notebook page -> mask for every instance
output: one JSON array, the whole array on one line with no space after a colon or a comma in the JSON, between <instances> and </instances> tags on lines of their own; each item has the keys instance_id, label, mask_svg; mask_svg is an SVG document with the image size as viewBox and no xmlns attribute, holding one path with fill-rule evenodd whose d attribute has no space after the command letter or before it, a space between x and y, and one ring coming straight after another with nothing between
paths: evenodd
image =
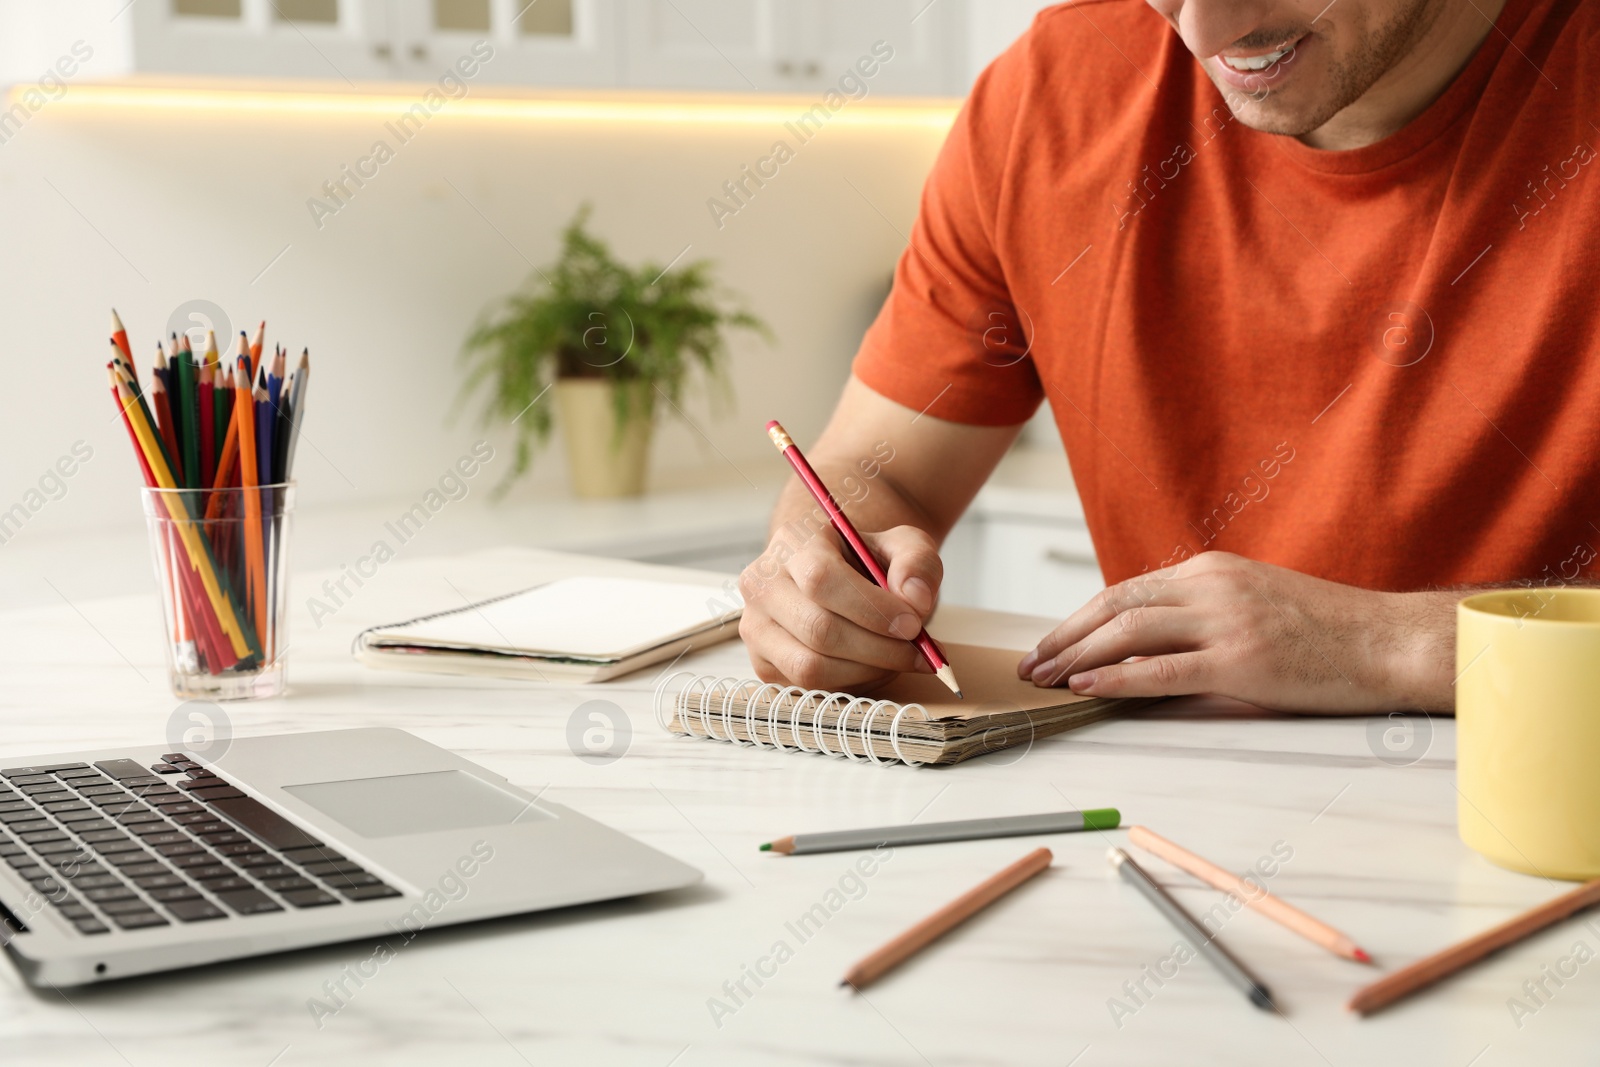
<instances>
[{"instance_id":1,"label":"notebook page","mask_svg":"<svg viewBox=\"0 0 1600 1067\"><path fill-rule=\"evenodd\" d=\"M400 626L373 630L371 639L603 659L618 659L717 624L717 606L707 602L724 598L725 591L713 586L606 577L573 577L558 580L496 601Z\"/></svg>"},{"instance_id":2,"label":"notebook page","mask_svg":"<svg viewBox=\"0 0 1600 1067\"><path fill-rule=\"evenodd\" d=\"M974 645L941 644L962 688L965 699L958 699L932 674L904 674L875 690L857 694L892 700L898 704L917 703L926 709L928 719L978 719L999 713L1064 707L1095 699L1073 693L1063 685L1058 688L1040 688L1028 680L1017 678L1016 666L1023 652Z\"/></svg>"}]
</instances>

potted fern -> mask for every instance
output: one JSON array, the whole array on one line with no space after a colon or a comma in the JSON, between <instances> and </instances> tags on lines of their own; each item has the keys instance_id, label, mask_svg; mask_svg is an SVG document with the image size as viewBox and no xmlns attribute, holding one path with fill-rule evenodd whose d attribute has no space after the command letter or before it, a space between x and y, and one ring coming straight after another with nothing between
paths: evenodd
<instances>
[{"instance_id":1,"label":"potted fern","mask_svg":"<svg viewBox=\"0 0 1600 1067\"><path fill-rule=\"evenodd\" d=\"M559 259L531 275L524 287L490 307L466 339L462 354L470 369L463 384L462 401L486 387L485 423L504 423L515 435L514 461L500 490L527 471L537 448L547 443L554 421L561 424L574 492L583 497L630 496L643 492L650 440L660 400L678 412L692 371L698 368L708 381L726 388L727 330L749 329L771 339L766 323L741 307L729 305L713 279L710 261L699 260L668 270L650 261L631 268L617 260L606 243L588 232L590 206L584 205L564 229ZM554 404L543 397L551 390Z\"/></svg>"}]
</instances>

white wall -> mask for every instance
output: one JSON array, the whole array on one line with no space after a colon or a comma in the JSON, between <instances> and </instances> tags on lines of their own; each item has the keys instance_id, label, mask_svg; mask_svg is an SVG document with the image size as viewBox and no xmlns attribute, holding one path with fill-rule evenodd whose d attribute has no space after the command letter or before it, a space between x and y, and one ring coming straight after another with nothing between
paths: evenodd
<instances>
[{"instance_id":1,"label":"white wall","mask_svg":"<svg viewBox=\"0 0 1600 1067\"><path fill-rule=\"evenodd\" d=\"M974 0L968 7L966 17L967 28L966 53L969 75L967 81L968 86L986 66L1027 29L1036 13L1053 3L1040 0Z\"/></svg>"},{"instance_id":2,"label":"white wall","mask_svg":"<svg viewBox=\"0 0 1600 1067\"><path fill-rule=\"evenodd\" d=\"M174 308L195 297L215 301L240 324L267 318L270 338L314 353L314 391L298 464L302 507L416 495L480 433L471 417L445 425L456 392L458 344L485 302L517 284L555 251L557 231L582 200L596 203L595 227L627 258L709 257L777 332L776 348L744 336L735 344L733 410L689 407L706 438L670 420L659 435L653 461L658 478L682 480L768 455L763 421L778 416L800 437L819 431L908 232L922 181L944 135L931 129L827 128L719 232L705 201L782 132L766 126L695 127L636 124L588 128L440 114L338 214L316 229L305 201L381 134L382 116L153 113L67 106L73 89L0 147L0 337L6 374L0 430L0 511L17 501L80 438L96 450L63 499L40 510L18 541L138 521L135 466L104 385L107 307L120 309L142 363ZM559 449L541 458L525 495L560 489L564 478Z\"/></svg>"}]
</instances>

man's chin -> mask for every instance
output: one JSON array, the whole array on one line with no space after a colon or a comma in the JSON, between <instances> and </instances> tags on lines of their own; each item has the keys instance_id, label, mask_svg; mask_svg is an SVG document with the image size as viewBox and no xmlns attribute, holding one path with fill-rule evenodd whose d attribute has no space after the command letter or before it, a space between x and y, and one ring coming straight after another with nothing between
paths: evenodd
<instances>
[{"instance_id":1,"label":"man's chin","mask_svg":"<svg viewBox=\"0 0 1600 1067\"><path fill-rule=\"evenodd\" d=\"M1326 100L1304 101L1295 98L1308 96L1301 84L1290 90L1260 92L1246 95L1235 88L1219 83L1214 76L1213 80L1237 121L1260 132L1293 137L1303 137L1324 125L1339 109Z\"/></svg>"}]
</instances>

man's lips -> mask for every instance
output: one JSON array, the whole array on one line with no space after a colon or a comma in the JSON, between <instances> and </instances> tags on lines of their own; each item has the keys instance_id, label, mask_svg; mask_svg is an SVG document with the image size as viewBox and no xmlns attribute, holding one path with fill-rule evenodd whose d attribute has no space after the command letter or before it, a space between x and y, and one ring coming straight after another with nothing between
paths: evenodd
<instances>
[{"instance_id":1,"label":"man's lips","mask_svg":"<svg viewBox=\"0 0 1600 1067\"><path fill-rule=\"evenodd\" d=\"M1314 46L1316 40L1308 33L1272 48L1264 50L1227 49L1211 58L1208 62L1219 79L1231 87L1248 92L1257 92L1278 87L1307 49ZM1257 59L1274 55L1279 56L1267 66L1259 70L1241 70L1229 64L1225 59Z\"/></svg>"}]
</instances>

